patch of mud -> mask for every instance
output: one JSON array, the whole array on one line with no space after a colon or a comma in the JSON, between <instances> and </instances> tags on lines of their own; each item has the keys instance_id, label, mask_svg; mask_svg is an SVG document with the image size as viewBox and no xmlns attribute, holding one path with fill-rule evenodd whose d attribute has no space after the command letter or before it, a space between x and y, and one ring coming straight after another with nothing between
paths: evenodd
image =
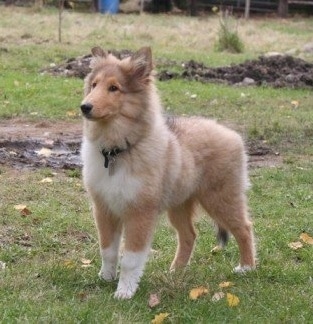
<instances>
[{"instance_id":1,"label":"patch of mud","mask_svg":"<svg viewBox=\"0 0 313 324\"><path fill-rule=\"evenodd\" d=\"M292 56L286 55L271 55L270 57L262 56L254 60L248 60L245 62L237 65L233 64L225 67L211 68L193 60L184 63L180 63L172 61L166 62L162 59L157 60L156 64L159 69L157 76L160 81L166 81L175 78L180 78L205 82L211 82L245 86L253 85L258 86L263 85L275 87L306 88L313 88L313 64ZM72 58L59 65L53 65L48 68L44 69L40 72L69 77L73 77L84 78L90 71L89 64L90 66L91 55L87 55L82 57ZM133 53L128 50L117 51L113 50L109 52L121 59L129 56ZM173 66L178 67L174 70L182 69L182 72L173 72ZM169 69L161 68L168 65Z\"/></svg>"},{"instance_id":2,"label":"patch of mud","mask_svg":"<svg viewBox=\"0 0 313 324\"><path fill-rule=\"evenodd\" d=\"M33 123L17 119L2 121L0 124L0 164L9 166L15 168L27 168L50 167L54 169L73 169L81 167L80 153L81 133L81 123L59 122L54 123L50 122Z\"/></svg>"},{"instance_id":3,"label":"patch of mud","mask_svg":"<svg viewBox=\"0 0 313 324\"><path fill-rule=\"evenodd\" d=\"M0 166L3 165L18 169L22 169L27 168L32 169L44 167L49 167L53 169L72 169L81 168L82 164L80 157L80 150L82 135L82 122L66 122L62 121L54 122L44 122L38 123L30 122L20 119L9 119L0 122ZM275 166L281 163L281 158L269 147L261 141L250 141L248 144L249 164L251 168L266 166Z\"/></svg>"}]
</instances>

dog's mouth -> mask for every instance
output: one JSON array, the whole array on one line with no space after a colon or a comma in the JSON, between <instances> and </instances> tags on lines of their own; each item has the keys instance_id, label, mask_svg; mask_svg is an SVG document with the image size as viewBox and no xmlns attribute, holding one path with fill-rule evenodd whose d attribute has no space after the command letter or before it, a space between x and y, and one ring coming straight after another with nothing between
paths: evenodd
<instances>
[{"instance_id":1,"label":"dog's mouth","mask_svg":"<svg viewBox=\"0 0 313 324\"><path fill-rule=\"evenodd\" d=\"M93 118L92 114L87 113L83 113L82 116L88 120L94 120L94 116Z\"/></svg>"},{"instance_id":2,"label":"dog's mouth","mask_svg":"<svg viewBox=\"0 0 313 324\"><path fill-rule=\"evenodd\" d=\"M107 122L111 119L112 119L113 116L110 114L108 114L100 116L96 116L91 113L84 113L82 114L83 118L86 118L87 120L97 122L97 121L102 122Z\"/></svg>"}]
</instances>

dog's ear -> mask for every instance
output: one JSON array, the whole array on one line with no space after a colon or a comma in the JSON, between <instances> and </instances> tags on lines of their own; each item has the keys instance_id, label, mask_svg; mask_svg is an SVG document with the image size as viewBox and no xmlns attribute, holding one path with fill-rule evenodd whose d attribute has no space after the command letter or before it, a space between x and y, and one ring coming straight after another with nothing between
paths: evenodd
<instances>
[{"instance_id":1,"label":"dog's ear","mask_svg":"<svg viewBox=\"0 0 313 324\"><path fill-rule=\"evenodd\" d=\"M107 54L102 48L98 47L95 47L91 49L91 52L94 57L100 57L104 58L108 55Z\"/></svg>"},{"instance_id":2,"label":"dog's ear","mask_svg":"<svg viewBox=\"0 0 313 324\"><path fill-rule=\"evenodd\" d=\"M131 56L130 65L131 63L131 71L132 77L136 78L136 79L144 82L148 81L150 74L153 69L152 56L151 48L149 47L143 47L138 51Z\"/></svg>"}]
</instances>

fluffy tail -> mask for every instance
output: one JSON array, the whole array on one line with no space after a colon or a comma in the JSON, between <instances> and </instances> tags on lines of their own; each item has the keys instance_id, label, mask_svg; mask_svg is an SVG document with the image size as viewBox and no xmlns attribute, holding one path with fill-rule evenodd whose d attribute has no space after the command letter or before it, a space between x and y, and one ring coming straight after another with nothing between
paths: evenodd
<instances>
[{"instance_id":1,"label":"fluffy tail","mask_svg":"<svg viewBox=\"0 0 313 324\"><path fill-rule=\"evenodd\" d=\"M223 248L226 246L229 239L229 235L228 231L223 228L219 226L217 226L217 240L220 247Z\"/></svg>"}]
</instances>

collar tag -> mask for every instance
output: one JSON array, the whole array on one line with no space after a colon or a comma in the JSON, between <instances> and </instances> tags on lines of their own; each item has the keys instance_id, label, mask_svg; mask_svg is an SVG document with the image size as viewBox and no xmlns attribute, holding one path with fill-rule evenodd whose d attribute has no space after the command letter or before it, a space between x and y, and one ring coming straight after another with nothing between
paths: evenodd
<instances>
[{"instance_id":1,"label":"collar tag","mask_svg":"<svg viewBox=\"0 0 313 324\"><path fill-rule=\"evenodd\" d=\"M116 156L120 153L124 151L124 150L117 148L113 148L112 150L108 151L107 152L104 148L101 152L104 157L104 168L108 168L111 163L114 163L115 159Z\"/></svg>"}]
</instances>

